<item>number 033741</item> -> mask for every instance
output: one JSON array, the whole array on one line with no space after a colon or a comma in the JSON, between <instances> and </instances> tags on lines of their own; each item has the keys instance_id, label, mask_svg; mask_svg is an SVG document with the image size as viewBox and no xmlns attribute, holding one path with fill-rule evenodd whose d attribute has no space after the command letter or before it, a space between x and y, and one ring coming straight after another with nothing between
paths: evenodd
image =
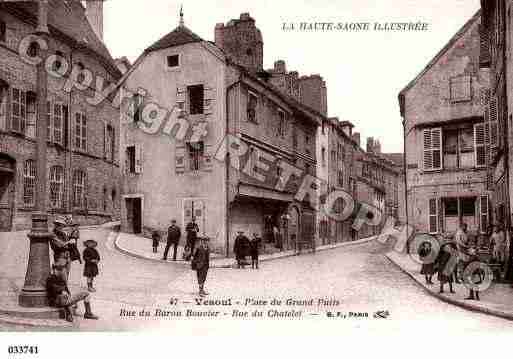
<instances>
[{"instance_id":1,"label":"number 033741","mask_svg":"<svg viewBox=\"0 0 513 359\"><path fill-rule=\"evenodd\" d=\"M21 354L37 354L39 353L38 346L20 345L14 345L12 346L8 346L8 354L12 355Z\"/></svg>"}]
</instances>

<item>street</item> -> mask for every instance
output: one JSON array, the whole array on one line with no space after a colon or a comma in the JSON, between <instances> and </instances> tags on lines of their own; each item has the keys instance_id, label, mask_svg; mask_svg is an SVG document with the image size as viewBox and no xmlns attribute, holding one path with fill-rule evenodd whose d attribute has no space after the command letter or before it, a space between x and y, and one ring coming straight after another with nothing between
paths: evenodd
<instances>
[{"instance_id":1,"label":"street","mask_svg":"<svg viewBox=\"0 0 513 359\"><path fill-rule=\"evenodd\" d=\"M259 270L245 269L212 269L208 275L206 286L209 293L207 305L197 305L195 301L196 281L188 265L152 262L127 256L116 251L113 247L114 233L102 229L81 231L81 241L92 237L100 242L98 248L102 257L99 276L96 281L97 293L93 293L93 309L101 318L97 321L88 321L78 317L73 329L82 331L127 330L197 332L200 327L206 332L215 330L220 321L229 329L238 330L242 323L251 324L251 330L280 331L322 330L339 331L358 329L373 330L424 330L450 331L459 329L485 331L513 329L513 322L461 309L431 297L383 256L387 249L379 243L373 242L261 263ZM2 259L7 261L0 278L8 277L20 287L23 282L26 253L18 255L21 250L13 251L8 239L2 241ZM74 293L85 285L81 267L76 261L72 269L71 288ZM175 312L185 312L193 313L218 312L216 319L201 317L178 317ZM276 317L273 312L301 311L300 318ZM247 318L254 310L263 311L263 317L243 322L237 319ZM0 324L0 330L14 330L35 329ZM372 316L376 311L388 311L389 317L377 319ZM152 314L148 317L137 316L143 308ZM271 305L272 299L282 300L281 305ZM13 255L5 256L6 244ZM130 312L136 312L136 317L124 315ZM16 246L27 244L17 239ZM337 313L342 313L348 317L336 317ZM330 312L335 317L327 317Z\"/></svg>"}]
</instances>

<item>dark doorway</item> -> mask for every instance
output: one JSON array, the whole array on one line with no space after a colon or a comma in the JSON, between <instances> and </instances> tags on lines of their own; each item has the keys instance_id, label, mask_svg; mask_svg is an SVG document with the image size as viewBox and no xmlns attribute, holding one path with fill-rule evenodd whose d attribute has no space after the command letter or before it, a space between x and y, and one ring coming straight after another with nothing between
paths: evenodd
<instances>
[{"instance_id":1,"label":"dark doorway","mask_svg":"<svg viewBox=\"0 0 513 359\"><path fill-rule=\"evenodd\" d=\"M15 168L14 161L9 158L5 157L0 154L0 232L8 231L12 231L12 222L14 206L14 193L15 189L14 187L15 183L14 178Z\"/></svg>"},{"instance_id":2,"label":"dark doorway","mask_svg":"<svg viewBox=\"0 0 513 359\"><path fill-rule=\"evenodd\" d=\"M127 198L126 200L127 218L127 222L129 230L130 231L135 234L139 234L142 233L142 202L141 198Z\"/></svg>"}]
</instances>

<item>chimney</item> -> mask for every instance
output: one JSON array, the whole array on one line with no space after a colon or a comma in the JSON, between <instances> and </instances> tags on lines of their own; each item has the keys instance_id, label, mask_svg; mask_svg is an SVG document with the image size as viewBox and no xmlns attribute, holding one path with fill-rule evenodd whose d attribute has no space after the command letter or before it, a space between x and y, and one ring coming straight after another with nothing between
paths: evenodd
<instances>
[{"instance_id":1,"label":"chimney","mask_svg":"<svg viewBox=\"0 0 513 359\"><path fill-rule=\"evenodd\" d=\"M103 42L103 4L104 0L86 0L86 16L92 28L99 39Z\"/></svg>"},{"instance_id":2,"label":"chimney","mask_svg":"<svg viewBox=\"0 0 513 359\"><path fill-rule=\"evenodd\" d=\"M374 138L372 137L368 137L367 140L366 147L366 151L371 153L374 152Z\"/></svg>"},{"instance_id":3,"label":"chimney","mask_svg":"<svg viewBox=\"0 0 513 359\"><path fill-rule=\"evenodd\" d=\"M352 138L358 145L360 148L361 144L360 133L358 132L356 132L352 134Z\"/></svg>"},{"instance_id":4,"label":"chimney","mask_svg":"<svg viewBox=\"0 0 513 359\"><path fill-rule=\"evenodd\" d=\"M38 23L36 31L38 33L43 33L47 34L49 33L48 26L48 0L43 0L39 2L38 13Z\"/></svg>"},{"instance_id":5,"label":"chimney","mask_svg":"<svg viewBox=\"0 0 513 359\"><path fill-rule=\"evenodd\" d=\"M274 71L277 73L285 74L286 72L286 65L284 60L276 60L274 64Z\"/></svg>"},{"instance_id":6,"label":"chimney","mask_svg":"<svg viewBox=\"0 0 513 359\"><path fill-rule=\"evenodd\" d=\"M222 49L224 46L223 37L224 39L224 31L223 33L224 27L224 23L217 23L215 27L215 41L214 39L216 46L217 46Z\"/></svg>"}]
</instances>

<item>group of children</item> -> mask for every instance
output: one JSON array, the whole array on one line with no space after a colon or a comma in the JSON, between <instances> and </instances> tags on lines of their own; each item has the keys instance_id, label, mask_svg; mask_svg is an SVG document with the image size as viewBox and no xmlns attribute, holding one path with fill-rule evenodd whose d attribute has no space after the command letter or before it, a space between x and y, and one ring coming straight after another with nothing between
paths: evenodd
<instances>
[{"instance_id":1,"label":"group of children","mask_svg":"<svg viewBox=\"0 0 513 359\"><path fill-rule=\"evenodd\" d=\"M83 241L84 249L81 257L77 244L80 236L78 227L78 223L73 222L70 218L59 218L54 221L54 237L50 243L54 254L54 264L60 260L66 263L67 278L69 278L69 274L71 267L71 262L78 261L82 264L82 258L84 262L83 276L86 277L88 290L90 292L95 292L96 290L93 285L94 279L99 273L98 264L100 260L100 254L96 248L98 244L95 240L90 239Z\"/></svg>"}]
</instances>

